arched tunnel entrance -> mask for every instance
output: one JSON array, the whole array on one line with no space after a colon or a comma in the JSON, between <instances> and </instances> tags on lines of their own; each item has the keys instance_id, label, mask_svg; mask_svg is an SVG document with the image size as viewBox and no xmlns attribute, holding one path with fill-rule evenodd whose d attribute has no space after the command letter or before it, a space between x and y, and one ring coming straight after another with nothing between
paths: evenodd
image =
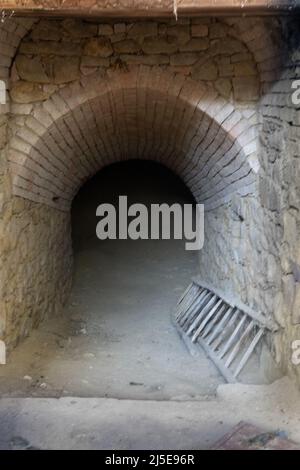
<instances>
[{"instance_id":1,"label":"arched tunnel entrance","mask_svg":"<svg viewBox=\"0 0 300 470\"><path fill-rule=\"evenodd\" d=\"M211 361L203 354L196 359L189 354L171 322L170 317L177 298L182 293L192 277L198 273L199 252L185 250L185 240L150 240L99 240L96 235L97 216L96 211L99 204L109 203L117 207L119 195L127 195L129 204L141 203L150 208L150 204L195 204L194 198L181 179L161 164L153 161L132 160L109 165L99 172L80 189L72 203L72 235L74 259L74 280L70 298L58 317L49 319L12 353L10 364L6 365L5 376L2 391L22 394L55 396L65 394L76 396L94 396L139 399L164 399L193 400L214 393L218 384L223 383L223 379ZM25 378L32 377L32 381Z\"/></svg>"},{"instance_id":2,"label":"arched tunnel entrance","mask_svg":"<svg viewBox=\"0 0 300 470\"><path fill-rule=\"evenodd\" d=\"M256 173L258 169L256 133L256 117L254 111L245 113L235 107L209 86L177 74L144 66L133 66L125 71L114 68L105 75L93 75L60 90L44 103L36 105L33 112L25 121L24 125L10 141L8 155L12 179L13 211L21 213L10 222L23 227L20 239L27 245L26 252L19 245L12 256L30 256L27 262L19 264L18 274L23 281L16 287L18 294L14 299L15 306L14 315L21 320L17 325L9 319L6 325L6 337L12 346L45 318L59 313L69 296L72 281L73 263L70 210L73 199L82 185L102 169L118 161L137 160L144 161L151 160L163 165L179 177L193 195L195 202L205 204L205 249L201 250L198 271L203 279L230 291L237 291L247 303L253 301L254 290L247 289L256 275L251 267L264 264L258 252L247 252L247 242L254 222L249 215L255 212L257 218L262 216L257 190ZM107 288L110 296L115 298L115 292L120 290L120 283L115 283L112 278ZM149 278L144 274L145 284L139 279L141 291L145 291ZM14 264L7 262L8 279L14 276L11 270ZM139 176L132 180L132 188L138 188ZM168 396L182 394L170 387ZM171 285L167 296L177 298ZM168 260L160 255L161 270ZM88 222L76 223L87 230L89 226ZM171 243L169 257L171 262L173 258ZM206 388L210 383L203 379ZM79 331L86 332L85 325ZM127 382L136 382L128 377ZM101 276L108 272L104 269ZM119 191L113 184L114 191Z\"/></svg>"},{"instance_id":3,"label":"arched tunnel entrance","mask_svg":"<svg viewBox=\"0 0 300 470\"><path fill-rule=\"evenodd\" d=\"M2 12L0 28L0 392L0 446L35 448L68 447L61 430L75 447L128 448L181 448L209 448L236 423L248 421L271 432L270 423L277 429L291 429L299 442L299 399L285 374L299 383L300 288L299 221L299 116L297 76L299 65L299 27L297 19L284 14L253 16L253 5L239 5L239 15L219 13L195 15L183 5L170 4L170 17L154 17L148 7L143 18L130 9L130 17L123 17L117 5L109 18L79 1L76 16L64 14L27 10L28 18ZM102 203L117 205L120 195L127 195L130 203L204 203L204 246L199 252L185 250L185 239L98 240L96 208Z\"/></svg>"}]
</instances>

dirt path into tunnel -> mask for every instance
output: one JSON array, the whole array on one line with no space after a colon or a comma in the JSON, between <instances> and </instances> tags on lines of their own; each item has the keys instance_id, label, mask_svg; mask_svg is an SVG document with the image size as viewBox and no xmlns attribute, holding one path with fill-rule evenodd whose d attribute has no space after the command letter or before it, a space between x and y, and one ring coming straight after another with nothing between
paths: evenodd
<instances>
[{"instance_id":1,"label":"dirt path into tunnel","mask_svg":"<svg viewBox=\"0 0 300 470\"><path fill-rule=\"evenodd\" d=\"M83 189L76 199L73 208L73 240L75 255L75 272L73 289L70 300L61 316L45 322L10 355L8 365L0 369L0 391L7 396L63 396L106 397L155 400L173 399L180 400L195 400L214 395L216 388L223 380L212 363L203 355L196 359L190 356L170 321L171 310L193 275L197 272L197 253L185 250L183 240L115 240L99 241L95 235L96 222L95 209L100 202L115 202L119 194L128 194L130 202L182 202L192 202L182 183L167 171L151 166L141 167L133 163L103 171Z\"/></svg>"}]
</instances>

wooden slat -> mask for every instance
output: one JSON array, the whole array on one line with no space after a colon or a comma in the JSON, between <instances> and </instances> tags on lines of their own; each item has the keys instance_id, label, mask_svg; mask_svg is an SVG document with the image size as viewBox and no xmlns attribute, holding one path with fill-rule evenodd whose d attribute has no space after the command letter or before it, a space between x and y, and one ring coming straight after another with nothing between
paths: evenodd
<instances>
[{"instance_id":1,"label":"wooden slat","mask_svg":"<svg viewBox=\"0 0 300 470\"><path fill-rule=\"evenodd\" d=\"M190 316L191 322L194 317L194 316L197 312L201 308L207 297L210 297L211 294L205 290L199 295L199 296L194 305L189 308L186 313L182 318L180 322L181 326L183 326L186 322L186 321Z\"/></svg>"},{"instance_id":2,"label":"wooden slat","mask_svg":"<svg viewBox=\"0 0 300 470\"><path fill-rule=\"evenodd\" d=\"M210 299L212 294L208 291L204 291L199 297L198 302L193 305L193 308L184 316L186 317L184 321L185 326L189 326L189 325L193 320L198 313L198 312L206 303Z\"/></svg>"},{"instance_id":3,"label":"wooden slat","mask_svg":"<svg viewBox=\"0 0 300 470\"><path fill-rule=\"evenodd\" d=\"M192 281L192 283L190 283L181 296L178 301L177 304L180 304L182 301L189 293L194 287L195 289L195 285Z\"/></svg>"},{"instance_id":4,"label":"wooden slat","mask_svg":"<svg viewBox=\"0 0 300 470\"><path fill-rule=\"evenodd\" d=\"M199 314L193 322L187 331L187 335L189 336L197 326L205 314L214 304L217 298L214 294L211 299L209 301L199 313Z\"/></svg>"},{"instance_id":5,"label":"wooden slat","mask_svg":"<svg viewBox=\"0 0 300 470\"><path fill-rule=\"evenodd\" d=\"M225 344L222 349L218 355L219 358L222 359L228 351L233 344L234 341L238 333L245 322L247 318L245 314L244 314L228 340Z\"/></svg>"},{"instance_id":6,"label":"wooden slat","mask_svg":"<svg viewBox=\"0 0 300 470\"><path fill-rule=\"evenodd\" d=\"M197 300L198 294L199 291L195 291L186 298L186 300L181 302L179 308L179 312L177 315L177 319L179 319L184 315L187 313L187 309L190 307L193 302Z\"/></svg>"},{"instance_id":7,"label":"wooden slat","mask_svg":"<svg viewBox=\"0 0 300 470\"><path fill-rule=\"evenodd\" d=\"M219 300L208 313L207 315L202 321L200 325L197 329L192 338L192 342L196 342L195 341L200 334L203 329L215 313L222 303L223 302L222 299L219 299Z\"/></svg>"},{"instance_id":8,"label":"wooden slat","mask_svg":"<svg viewBox=\"0 0 300 470\"><path fill-rule=\"evenodd\" d=\"M230 315L234 312L234 308L229 306L224 316L221 321L217 324L216 328L212 333L207 339L206 341L209 346L213 341L214 341L217 336L222 330L227 320L230 320Z\"/></svg>"},{"instance_id":9,"label":"wooden slat","mask_svg":"<svg viewBox=\"0 0 300 470\"><path fill-rule=\"evenodd\" d=\"M227 382L231 383L235 383L238 381L237 380L229 369L225 368L224 364L219 359L213 350L209 347L208 348L207 344L200 338L199 337L198 342L202 348L203 348L207 355L214 363L222 375L223 375Z\"/></svg>"},{"instance_id":10,"label":"wooden slat","mask_svg":"<svg viewBox=\"0 0 300 470\"><path fill-rule=\"evenodd\" d=\"M230 333L230 329L233 327L234 327L235 322L237 319L239 315L239 310L236 310L233 314L229 321L227 323L225 327L220 333L219 337L218 337L213 341L213 345L211 342L211 347L216 351L222 343L227 338Z\"/></svg>"},{"instance_id":11,"label":"wooden slat","mask_svg":"<svg viewBox=\"0 0 300 470\"><path fill-rule=\"evenodd\" d=\"M224 310L225 312L228 308L229 307L225 304L223 304L219 311L216 314L211 320L206 327L203 332L201 336L205 339L210 332L213 327L220 319L223 314L224 316Z\"/></svg>"},{"instance_id":12,"label":"wooden slat","mask_svg":"<svg viewBox=\"0 0 300 470\"><path fill-rule=\"evenodd\" d=\"M179 314L177 314L177 318L179 317L183 310L184 312L185 308L185 307L191 300L192 299L197 297L199 289L195 288L195 285L193 288L189 290L185 296L177 303L176 312L176 313L179 312Z\"/></svg>"},{"instance_id":13,"label":"wooden slat","mask_svg":"<svg viewBox=\"0 0 300 470\"><path fill-rule=\"evenodd\" d=\"M232 350L229 356L226 361L225 366L226 367L228 368L231 364L235 358L239 351L244 341L244 340L248 338L255 324L254 320L251 320L247 327Z\"/></svg>"},{"instance_id":14,"label":"wooden slat","mask_svg":"<svg viewBox=\"0 0 300 470\"><path fill-rule=\"evenodd\" d=\"M253 339L250 345L241 360L234 373L234 377L237 377L245 366L247 362L255 348L257 344L263 335L264 333L264 329L259 329L259 330L256 335Z\"/></svg>"}]
</instances>

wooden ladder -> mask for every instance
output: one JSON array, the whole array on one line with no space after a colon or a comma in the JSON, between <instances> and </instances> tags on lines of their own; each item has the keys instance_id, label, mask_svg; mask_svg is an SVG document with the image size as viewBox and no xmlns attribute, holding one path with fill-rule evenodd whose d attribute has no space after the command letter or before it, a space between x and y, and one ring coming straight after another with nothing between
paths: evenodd
<instances>
[{"instance_id":1,"label":"wooden ladder","mask_svg":"<svg viewBox=\"0 0 300 470\"><path fill-rule=\"evenodd\" d=\"M259 313L252 311L247 305L240 305L224 299L219 292L205 285L193 281L178 301L173 319L179 333L188 346L193 345L202 347L228 382L232 383L237 382L239 376L267 330L276 331L278 326Z\"/></svg>"}]
</instances>

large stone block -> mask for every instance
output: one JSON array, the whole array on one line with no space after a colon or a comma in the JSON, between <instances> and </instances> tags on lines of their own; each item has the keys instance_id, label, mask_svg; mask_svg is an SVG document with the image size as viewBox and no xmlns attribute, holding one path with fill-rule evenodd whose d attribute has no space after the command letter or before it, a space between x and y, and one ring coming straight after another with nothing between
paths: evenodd
<instances>
[{"instance_id":1,"label":"large stone block","mask_svg":"<svg viewBox=\"0 0 300 470\"><path fill-rule=\"evenodd\" d=\"M107 24L103 23L105 24L100 24L98 27L98 34L101 36L109 36L113 34L114 33L113 26L109 24Z\"/></svg>"},{"instance_id":2,"label":"large stone block","mask_svg":"<svg viewBox=\"0 0 300 470\"><path fill-rule=\"evenodd\" d=\"M166 29L166 32L167 36L174 37L176 38L179 45L186 44L190 39L190 29L189 25L179 25L175 26L171 26Z\"/></svg>"},{"instance_id":3,"label":"large stone block","mask_svg":"<svg viewBox=\"0 0 300 470\"><path fill-rule=\"evenodd\" d=\"M62 22L62 26L67 35L78 39L83 38L87 38L91 37L96 36L98 31L98 27L96 24L92 24L84 21L73 19L67 19Z\"/></svg>"},{"instance_id":4,"label":"large stone block","mask_svg":"<svg viewBox=\"0 0 300 470\"><path fill-rule=\"evenodd\" d=\"M214 39L219 38L223 38L226 36L227 32L227 28L225 24L221 23L214 23L210 25L209 30L209 34L210 38Z\"/></svg>"},{"instance_id":5,"label":"large stone block","mask_svg":"<svg viewBox=\"0 0 300 470\"><path fill-rule=\"evenodd\" d=\"M140 51L140 47L134 40L130 39L127 39L122 41L114 43L113 47L115 52L119 54L128 54L133 53L131 54L137 53Z\"/></svg>"},{"instance_id":6,"label":"large stone block","mask_svg":"<svg viewBox=\"0 0 300 470\"><path fill-rule=\"evenodd\" d=\"M80 59L75 57L64 58L56 57L53 62L52 65L53 80L55 84L61 84L70 82L76 80L80 77L80 73L79 69Z\"/></svg>"},{"instance_id":7,"label":"large stone block","mask_svg":"<svg viewBox=\"0 0 300 470\"><path fill-rule=\"evenodd\" d=\"M208 36L208 30L209 32L208 25L204 24L193 24L191 28L191 33L193 37L204 37Z\"/></svg>"},{"instance_id":8,"label":"large stone block","mask_svg":"<svg viewBox=\"0 0 300 470\"><path fill-rule=\"evenodd\" d=\"M241 52L247 52L247 49L245 45L240 41L236 39L232 38L228 38L224 39L218 39L211 41L211 53L213 56L216 55L232 55Z\"/></svg>"},{"instance_id":9,"label":"large stone block","mask_svg":"<svg viewBox=\"0 0 300 470\"><path fill-rule=\"evenodd\" d=\"M249 76L253 76L257 75L257 70L255 65L253 62L245 61L244 62L236 63L234 66L234 73L236 77Z\"/></svg>"},{"instance_id":10,"label":"large stone block","mask_svg":"<svg viewBox=\"0 0 300 470\"><path fill-rule=\"evenodd\" d=\"M231 94L232 88L232 83L230 79L228 78L220 78L215 82L215 86L220 95L226 98L229 98Z\"/></svg>"},{"instance_id":11,"label":"large stone block","mask_svg":"<svg viewBox=\"0 0 300 470\"><path fill-rule=\"evenodd\" d=\"M33 29L31 33L30 32L30 37L35 40L60 41L61 37L62 37L63 33L60 22L58 21L53 21L41 20Z\"/></svg>"},{"instance_id":12,"label":"large stone block","mask_svg":"<svg viewBox=\"0 0 300 470\"><path fill-rule=\"evenodd\" d=\"M142 50L147 54L171 54L175 53L178 49L176 38L172 37L165 38L161 37L147 37L149 38L145 38L144 42L142 44Z\"/></svg>"},{"instance_id":13,"label":"large stone block","mask_svg":"<svg viewBox=\"0 0 300 470\"><path fill-rule=\"evenodd\" d=\"M189 42L185 44L180 47L180 51L185 52L189 52L202 51L207 50L209 46L209 42L208 38L192 38Z\"/></svg>"},{"instance_id":14,"label":"large stone block","mask_svg":"<svg viewBox=\"0 0 300 470\"><path fill-rule=\"evenodd\" d=\"M259 83L257 77L237 77L233 79L233 88L234 98L238 101L255 101L259 99Z\"/></svg>"},{"instance_id":15,"label":"large stone block","mask_svg":"<svg viewBox=\"0 0 300 470\"><path fill-rule=\"evenodd\" d=\"M24 54L33 55L48 55L71 56L78 56L82 53L82 49L81 45L73 42L67 41L60 42L52 41L44 41L41 40L37 42L29 41L23 42L20 47L20 53Z\"/></svg>"},{"instance_id":16,"label":"large stone block","mask_svg":"<svg viewBox=\"0 0 300 470\"><path fill-rule=\"evenodd\" d=\"M213 81L217 79L218 75L218 69L215 63L211 62L209 63L205 63L204 65L198 66L195 69L192 75L193 79L204 80Z\"/></svg>"},{"instance_id":17,"label":"large stone block","mask_svg":"<svg viewBox=\"0 0 300 470\"><path fill-rule=\"evenodd\" d=\"M91 38L85 45L84 50L84 54L88 56L110 57L113 53L113 49L111 44L109 40L106 38Z\"/></svg>"},{"instance_id":18,"label":"large stone block","mask_svg":"<svg viewBox=\"0 0 300 470\"><path fill-rule=\"evenodd\" d=\"M35 57L31 58L23 55L18 55L15 62L16 64L17 71L21 79L26 80L24 81L43 83L47 83L51 82L51 79L47 73L40 57Z\"/></svg>"},{"instance_id":19,"label":"large stone block","mask_svg":"<svg viewBox=\"0 0 300 470\"><path fill-rule=\"evenodd\" d=\"M170 64L176 66L181 66L192 65L196 63L198 59L198 57L197 53L178 53L170 56Z\"/></svg>"},{"instance_id":20,"label":"large stone block","mask_svg":"<svg viewBox=\"0 0 300 470\"><path fill-rule=\"evenodd\" d=\"M12 87L10 92L12 100L17 103L22 103L24 104L29 103L46 100L50 95L50 93L47 93L40 84L22 81L19 81L14 83Z\"/></svg>"},{"instance_id":21,"label":"large stone block","mask_svg":"<svg viewBox=\"0 0 300 470\"><path fill-rule=\"evenodd\" d=\"M128 37L137 38L149 37L153 36L157 36L158 32L158 26L156 22L138 22L133 24L129 25L128 30Z\"/></svg>"}]
</instances>

